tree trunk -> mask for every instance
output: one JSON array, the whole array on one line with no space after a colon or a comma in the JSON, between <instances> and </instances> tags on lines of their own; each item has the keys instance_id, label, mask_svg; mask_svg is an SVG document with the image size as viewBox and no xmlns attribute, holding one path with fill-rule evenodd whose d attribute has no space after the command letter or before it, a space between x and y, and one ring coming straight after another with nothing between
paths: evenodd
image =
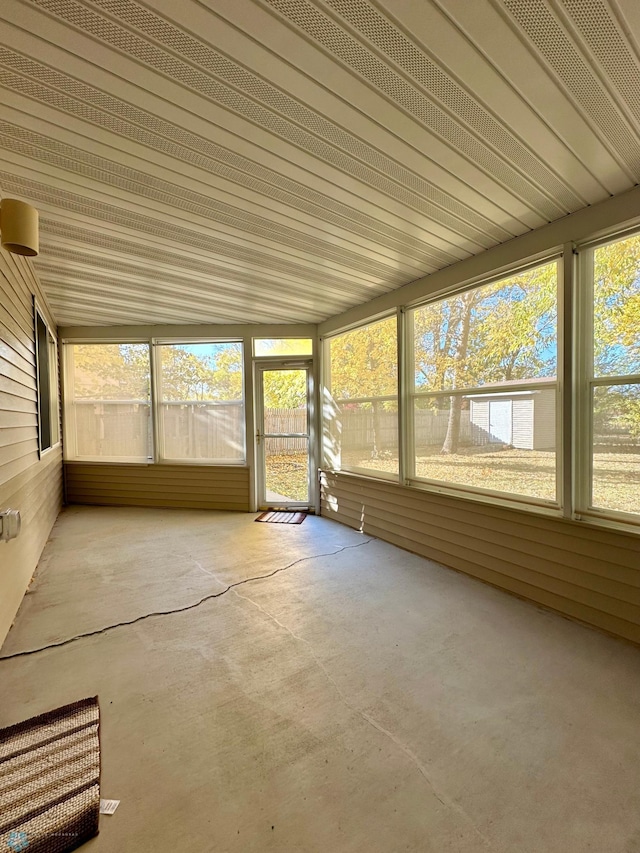
<instances>
[{"instance_id":1,"label":"tree trunk","mask_svg":"<svg viewBox=\"0 0 640 853\"><path fill-rule=\"evenodd\" d=\"M477 293L471 292L460 297L461 316L460 321L460 336L457 344L455 358L455 372L453 385L454 389L458 387L460 377L459 374L466 361L470 328L471 311L477 297ZM450 407L447 431L441 451L445 455L457 453L459 445L462 399L459 395L451 395L450 400Z\"/></svg>"},{"instance_id":2,"label":"tree trunk","mask_svg":"<svg viewBox=\"0 0 640 853\"><path fill-rule=\"evenodd\" d=\"M459 444L462 398L454 395L450 397L450 405L447 431L441 452L446 455L457 453Z\"/></svg>"},{"instance_id":3,"label":"tree trunk","mask_svg":"<svg viewBox=\"0 0 640 853\"><path fill-rule=\"evenodd\" d=\"M381 435L380 412L380 401L373 401L372 405L373 407L373 440L372 459L376 459L379 458L381 447Z\"/></svg>"}]
</instances>

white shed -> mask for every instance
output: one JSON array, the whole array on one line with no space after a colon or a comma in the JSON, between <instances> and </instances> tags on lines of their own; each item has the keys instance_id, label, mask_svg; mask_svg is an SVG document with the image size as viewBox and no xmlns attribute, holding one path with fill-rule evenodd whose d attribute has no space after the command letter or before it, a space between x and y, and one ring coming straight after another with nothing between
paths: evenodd
<instances>
[{"instance_id":1,"label":"white shed","mask_svg":"<svg viewBox=\"0 0 640 853\"><path fill-rule=\"evenodd\" d=\"M552 450L555 446L556 419L555 410L555 388L538 388L479 395L469 395L470 405L470 420L475 444L490 443L500 443L523 449L540 450Z\"/></svg>"}]
</instances>

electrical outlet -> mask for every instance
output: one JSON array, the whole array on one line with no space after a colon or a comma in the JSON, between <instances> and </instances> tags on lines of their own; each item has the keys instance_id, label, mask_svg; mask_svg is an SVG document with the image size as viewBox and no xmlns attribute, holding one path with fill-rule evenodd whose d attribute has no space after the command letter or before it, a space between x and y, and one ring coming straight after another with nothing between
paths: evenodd
<instances>
[{"instance_id":1,"label":"electrical outlet","mask_svg":"<svg viewBox=\"0 0 640 853\"><path fill-rule=\"evenodd\" d=\"M8 509L0 512L0 539L5 541L16 538L20 532L21 524L21 520L20 511Z\"/></svg>"}]
</instances>

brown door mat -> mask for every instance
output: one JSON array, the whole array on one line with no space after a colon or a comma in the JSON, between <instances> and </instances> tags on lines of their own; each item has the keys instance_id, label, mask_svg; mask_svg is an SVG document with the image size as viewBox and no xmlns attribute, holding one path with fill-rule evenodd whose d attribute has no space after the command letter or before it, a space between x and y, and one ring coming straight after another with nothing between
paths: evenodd
<instances>
[{"instance_id":1,"label":"brown door mat","mask_svg":"<svg viewBox=\"0 0 640 853\"><path fill-rule=\"evenodd\" d=\"M33 851L37 853L65 853L73 850L98 833L100 790L99 706L97 696L79 701L0 730L0 851Z\"/></svg>"},{"instance_id":2,"label":"brown door mat","mask_svg":"<svg viewBox=\"0 0 640 853\"><path fill-rule=\"evenodd\" d=\"M301 524L304 520L307 514L306 512L276 511L268 511L263 513L255 519L255 521L262 522L276 523Z\"/></svg>"}]
</instances>

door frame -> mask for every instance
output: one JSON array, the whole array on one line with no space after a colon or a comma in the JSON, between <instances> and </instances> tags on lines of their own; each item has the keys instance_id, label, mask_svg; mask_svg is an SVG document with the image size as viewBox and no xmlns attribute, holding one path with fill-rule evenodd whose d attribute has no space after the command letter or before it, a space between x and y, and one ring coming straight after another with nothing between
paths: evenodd
<instances>
[{"instance_id":1,"label":"door frame","mask_svg":"<svg viewBox=\"0 0 640 853\"><path fill-rule=\"evenodd\" d=\"M489 399L488 404L488 430L490 437L490 443L494 443L511 444L513 439L513 399ZM492 423L492 407L498 406L507 414L504 422L508 430L508 442L504 436L500 436L496 433L493 439L494 433L492 433L492 426L495 426L495 419ZM494 407L494 412L499 410Z\"/></svg>"},{"instance_id":2,"label":"door frame","mask_svg":"<svg viewBox=\"0 0 640 853\"><path fill-rule=\"evenodd\" d=\"M268 359L262 358L258 361L254 361L254 423L253 436L256 477L256 498L258 511L272 508L283 509L287 508L315 510L318 496L318 484L316 475L317 465L317 419L314 362L312 358L288 358ZM306 370L307 383L308 468L308 502L289 501L280 503L266 501L266 476L264 446L264 404L262 374L270 370Z\"/></svg>"}]
</instances>

